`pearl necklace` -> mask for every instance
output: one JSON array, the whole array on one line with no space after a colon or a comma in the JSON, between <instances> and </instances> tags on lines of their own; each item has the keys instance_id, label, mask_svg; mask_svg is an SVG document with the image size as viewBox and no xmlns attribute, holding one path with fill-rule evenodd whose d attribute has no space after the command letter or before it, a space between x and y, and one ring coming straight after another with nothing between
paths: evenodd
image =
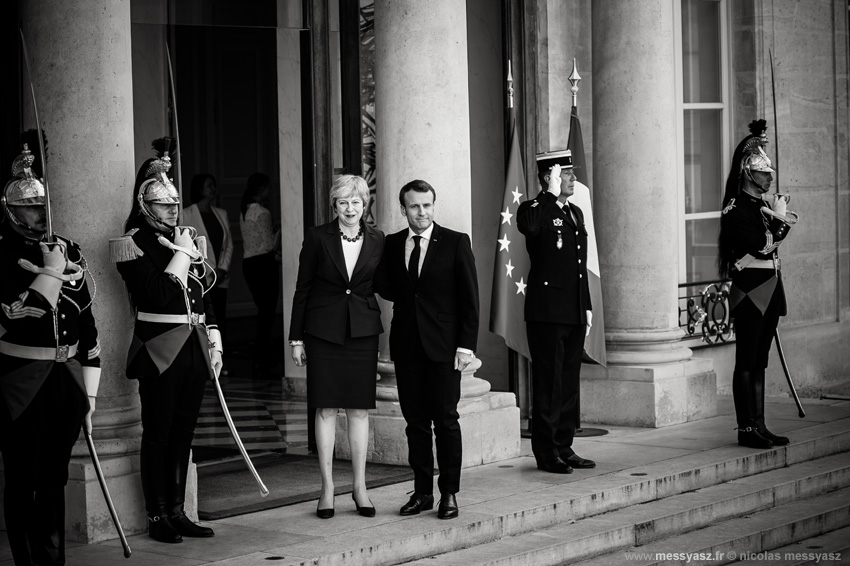
<instances>
[{"instance_id":1,"label":"pearl necklace","mask_svg":"<svg viewBox=\"0 0 850 566\"><path fill-rule=\"evenodd\" d=\"M350 238L341 230L340 229L340 234L345 241L353 243L358 241L363 235L363 229L362 224L356 236L352 238Z\"/></svg>"}]
</instances>

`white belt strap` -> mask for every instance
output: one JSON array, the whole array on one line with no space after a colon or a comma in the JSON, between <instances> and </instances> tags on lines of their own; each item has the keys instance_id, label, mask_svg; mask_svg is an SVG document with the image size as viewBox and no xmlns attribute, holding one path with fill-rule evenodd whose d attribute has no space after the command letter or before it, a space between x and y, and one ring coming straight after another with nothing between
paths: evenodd
<instances>
[{"instance_id":1,"label":"white belt strap","mask_svg":"<svg viewBox=\"0 0 850 566\"><path fill-rule=\"evenodd\" d=\"M64 362L76 355L79 344L68 346L60 346L59 348L37 347L26 346L0 341L0 353L18 358L34 360L52 360Z\"/></svg>"},{"instance_id":2,"label":"white belt strap","mask_svg":"<svg viewBox=\"0 0 850 566\"><path fill-rule=\"evenodd\" d=\"M139 311L136 316L137 320L141 321L158 323L181 324L188 324L195 325L204 324L206 319L205 314L192 313L191 319L189 315L147 313Z\"/></svg>"}]
</instances>

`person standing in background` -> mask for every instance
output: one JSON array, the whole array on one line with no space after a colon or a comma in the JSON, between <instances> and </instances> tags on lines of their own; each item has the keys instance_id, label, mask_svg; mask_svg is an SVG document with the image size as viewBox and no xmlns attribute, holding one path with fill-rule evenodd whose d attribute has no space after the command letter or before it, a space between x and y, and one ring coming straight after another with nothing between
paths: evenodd
<instances>
[{"instance_id":1,"label":"person standing in background","mask_svg":"<svg viewBox=\"0 0 850 566\"><path fill-rule=\"evenodd\" d=\"M190 187L190 201L192 205L183 209L183 224L196 228L198 237L206 237L207 247L207 262L210 266L205 275L205 281L208 286L219 329L223 341L227 340L226 323L227 290L230 283L229 273L233 250L233 242L226 210L213 205L217 196L217 185L214 176L208 173L194 175ZM227 371L223 368L222 375L227 375Z\"/></svg>"},{"instance_id":2,"label":"person standing in background","mask_svg":"<svg viewBox=\"0 0 850 566\"><path fill-rule=\"evenodd\" d=\"M270 181L268 175L257 172L250 175L241 201L240 228L243 240L243 273L254 302L258 309L254 339L253 376L258 379L269 375L274 364L272 341L274 323L280 290L278 272L279 268L276 256L280 245L279 232L274 230L272 216L268 208L270 195Z\"/></svg>"}]
</instances>

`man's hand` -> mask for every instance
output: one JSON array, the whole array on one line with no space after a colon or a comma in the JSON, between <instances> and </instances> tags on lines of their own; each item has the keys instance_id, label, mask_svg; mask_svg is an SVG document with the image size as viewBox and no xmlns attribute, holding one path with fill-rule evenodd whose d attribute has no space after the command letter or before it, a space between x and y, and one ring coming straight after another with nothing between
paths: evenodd
<instances>
[{"instance_id":1,"label":"man's hand","mask_svg":"<svg viewBox=\"0 0 850 566\"><path fill-rule=\"evenodd\" d=\"M89 411L87 413L84 418L84 423L85 429L88 434L91 434L93 429L92 422L92 416L95 410L96 401L96 397L92 396L88 396L88 400L90 405Z\"/></svg>"},{"instance_id":2,"label":"man's hand","mask_svg":"<svg viewBox=\"0 0 850 566\"><path fill-rule=\"evenodd\" d=\"M43 256L44 267L52 270L61 274L65 272L68 262L65 253L65 247L63 244L56 242L49 244L43 242L39 242L39 246Z\"/></svg>"},{"instance_id":3,"label":"man's hand","mask_svg":"<svg viewBox=\"0 0 850 566\"><path fill-rule=\"evenodd\" d=\"M213 371L215 379L218 379L221 372L223 366L222 355L218 350L212 349L210 351L211 364Z\"/></svg>"},{"instance_id":4,"label":"man's hand","mask_svg":"<svg viewBox=\"0 0 850 566\"><path fill-rule=\"evenodd\" d=\"M179 227L175 227L174 242L175 245L183 247L189 250L193 250L194 242L192 237L190 228L186 227L181 227L177 226Z\"/></svg>"},{"instance_id":5,"label":"man's hand","mask_svg":"<svg viewBox=\"0 0 850 566\"><path fill-rule=\"evenodd\" d=\"M586 337L589 336L590 331L592 326L592 311L588 310L586 312L587 324L586 333Z\"/></svg>"},{"instance_id":6,"label":"man's hand","mask_svg":"<svg viewBox=\"0 0 850 566\"><path fill-rule=\"evenodd\" d=\"M555 164L550 170L548 184L548 191L555 195L556 197L560 196L561 192L561 185L562 181L561 176L561 168L560 164Z\"/></svg>"},{"instance_id":7,"label":"man's hand","mask_svg":"<svg viewBox=\"0 0 850 566\"><path fill-rule=\"evenodd\" d=\"M773 211L778 215L785 217L787 210L787 195L779 194L775 194L774 196Z\"/></svg>"},{"instance_id":8,"label":"man's hand","mask_svg":"<svg viewBox=\"0 0 850 566\"><path fill-rule=\"evenodd\" d=\"M461 371L465 370L467 366L471 363L475 356L473 355L457 351L454 362L454 369Z\"/></svg>"}]
</instances>

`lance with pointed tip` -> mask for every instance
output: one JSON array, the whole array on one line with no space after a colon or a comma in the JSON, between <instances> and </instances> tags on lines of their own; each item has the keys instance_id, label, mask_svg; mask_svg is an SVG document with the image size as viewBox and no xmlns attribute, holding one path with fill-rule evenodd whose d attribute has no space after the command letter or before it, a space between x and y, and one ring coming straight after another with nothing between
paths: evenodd
<instances>
[{"instance_id":1,"label":"lance with pointed tip","mask_svg":"<svg viewBox=\"0 0 850 566\"><path fill-rule=\"evenodd\" d=\"M171 57L168 42L166 42L166 48L169 77L169 84L171 93L173 117L174 129L174 137L176 140L176 171L177 185L180 202L178 210L178 225L182 225L183 216L184 198L182 178L182 154L180 149L181 139L179 133L179 127L176 98L176 90L173 73Z\"/></svg>"},{"instance_id":2,"label":"lance with pointed tip","mask_svg":"<svg viewBox=\"0 0 850 566\"><path fill-rule=\"evenodd\" d=\"M569 81L571 85L572 101L572 106L577 108L578 83L581 79L577 70L576 60L574 57L573 64L573 68L571 73L569 77Z\"/></svg>"},{"instance_id":3,"label":"lance with pointed tip","mask_svg":"<svg viewBox=\"0 0 850 566\"><path fill-rule=\"evenodd\" d=\"M508 108L512 109L514 105L513 94L513 81L511 69L511 62L509 58L508 63L507 83L508 103Z\"/></svg>"},{"instance_id":4,"label":"lance with pointed tip","mask_svg":"<svg viewBox=\"0 0 850 566\"><path fill-rule=\"evenodd\" d=\"M52 213L51 209L46 157L44 149L44 137L40 122L35 93L32 69L29 63L28 51L24 34L22 28L19 28L24 62L29 81L32 104L38 135L38 143L40 152L42 172L41 171L45 195L46 231L46 241L50 243L54 242L54 238L52 224Z\"/></svg>"}]
</instances>

